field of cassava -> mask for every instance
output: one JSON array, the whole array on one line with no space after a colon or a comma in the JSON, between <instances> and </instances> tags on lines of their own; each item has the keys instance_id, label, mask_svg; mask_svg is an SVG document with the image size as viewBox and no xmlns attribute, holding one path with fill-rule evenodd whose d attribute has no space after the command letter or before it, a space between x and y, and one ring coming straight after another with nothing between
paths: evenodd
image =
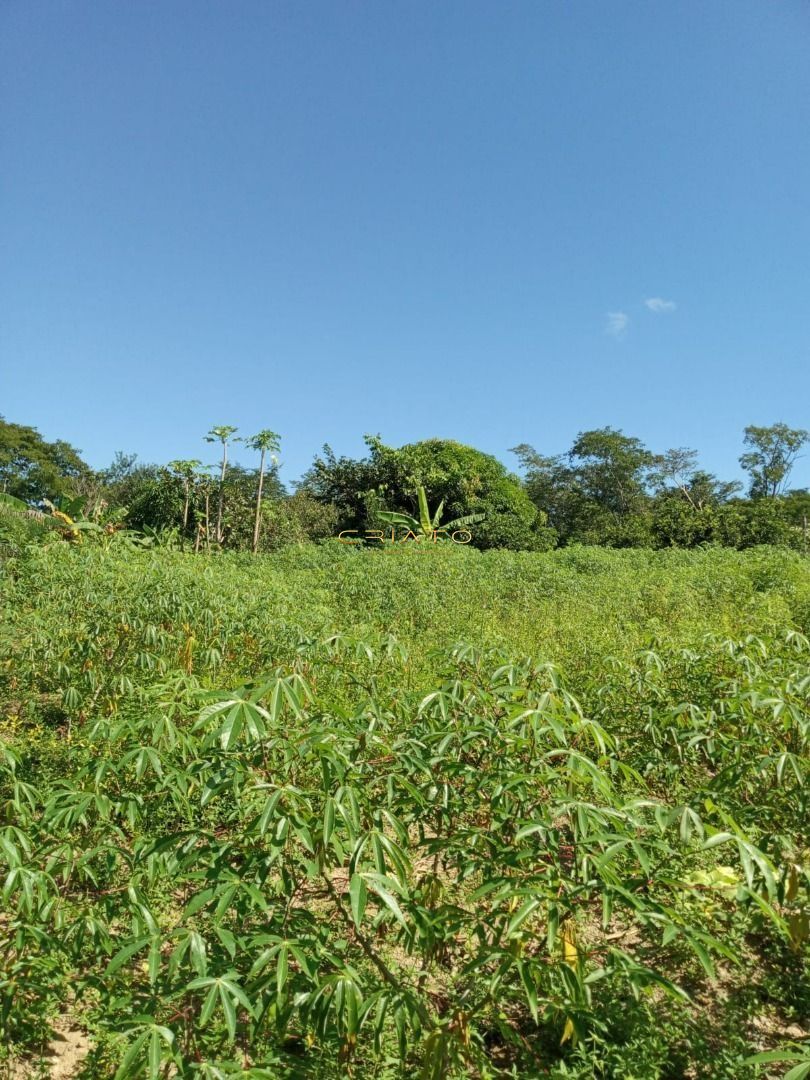
<instances>
[{"instance_id":1,"label":"field of cassava","mask_svg":"<svg viewBox=\"0 0 810 1080\"><path fill-rule=\"evenodd\" d=\"M359 551L334 543L257 557L130 549L112 537L109 544L43 544L3 564L0 695L0 1077L60 1076L59 1045L82 1040L71 1075L84 1078L143 1077L615 1078L621 1080L810 1076L810 761L810 567L801 555L775 549L650 552L572 548L548 554L489 553L438 545L430 550Z\"/></svg>"}]
</instances>

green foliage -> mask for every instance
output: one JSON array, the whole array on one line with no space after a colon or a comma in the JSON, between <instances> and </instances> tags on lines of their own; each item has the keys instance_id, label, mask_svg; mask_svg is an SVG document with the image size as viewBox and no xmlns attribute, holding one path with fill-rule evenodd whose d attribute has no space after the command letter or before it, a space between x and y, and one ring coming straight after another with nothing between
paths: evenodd
<instances>
[{"instance_id":1,"label":"green foliage","mask_svg":"<svg viewBox=\"0 0 810 1080\"><path fill-rule=\"evenodd\" d=\"M742 548L765 544L781 544L798 547L802 542L799 530L791 524L786 510L781 501L756 499L751 501L734 500L721 506L716 512L716 524L714 538L723 545Z\"/></svg>"},{"instance_id":2,"label":"green foliage","mask_svg":"<svg viewBox=\"0 0 810 1080\"><path fill-rule=\"evenodd\" d=\"M261 536L262 506L266 456L270 452L272 465L277 466L277 453L280 448L280 435L269 429L264 429L257 434L245 440L247 445L261 454L257 490L253 533L251 547L254 554L259 550Z\"/></svg>"},{"instance_id":3,"label":"green foliage","mask_svg":"<svg viewBox=\"0 0 810 1080\"><path fill-rule=\"evenodd\" d=\"M34 429L0 421L0 487L36 510L61 497L84 497L88 519L117 529L124 518L129 529L148 535L175 533L180 544L199 552L230 550L268 551L353 529L358 536L393 524L423 535L430 506L440 507L443 521L475 523L472 545L479 549L546 551L557 545L587 544L619 548L695 547L708 544L742 548L775 543L807 552L810 497L805 489L782 494L795 461L809 434L782 424L745 428L746 453L739 459L751 475L750 499L737 498L741 483L722 481L699 467L696 452L682 447L654 455L640 440L609 427L580 432L567 454L548 457L523 444L514 449L526 473L523 483L492 456L450 440L430 439L396 448L385 445L379 436L366 436L369 455L361 460L335 457L328 445L298 486L300 494L323 507L321 526L308 527L295 516L307 504L274 505L286 495L278 476L279 434L267 428L246 439L234 438L237 428L226 424L211 428L205 440L222 446L218 483L197 459L177 459L165 466L137 464L136 457L119 452L110 467L94 474L65 442L46 444ZM0 543L14 552L48 535L36 522L7 514L0 521ZM261 455L256 470L229 463L229 446L241 442Z\"/></svg>"},{"instance_id":4,"label":"green foliage","mask_svg":"<svg viewBox=\"0 0 810 1080\"><path fill-rule=\"evenodd\" d=\"M722 482L697 467L697 453L686 448L674 449L655 456L639 441L609 427L580 434L567 456L545 457L526 444L513 448L525 471L525 488L536 506L544 509L562 544L586 543L615 547L693 547L708 543L743 549L763 544L777 544L806 549L805 525L805 492L794 492L789 499L745 500L734 497L742 485ZM766 429L746 429L747 441L758 440L770 455L767 466L759 460L765 452L743 456L749 467L769 470L769 494L774 495L787 476L803 439L803 433L779 425ZM764 492L763 481L751 487L754 497Z\"/></svg>"},{"instance_id":5,"label":"green foliage","mask_svg":"<svg viewBox=\"0 0 810 1080\"><path fill-rule=\"evenodd\" d=\"M79 480L90 476L90 469L80 457L80 452L64 441L46 442L35 428L8 422L0 416L0 490L30 504L39 504L44 497L54 502L64 495L71 493Z\"/></svg>"},{"instance_id":6,"label":"green foliage","mask_svg":"<svg viewBox=\"0 0 810 1080\"><path fill-rule=\"evenodd\" d=\"M270 453L272 455L277 454L280 448L280 436L275 432L269 429L264 429L257 434L244 440L246 445L250 448L258 452Z\"/></svg>"},{"instance_id":7,"label":"green foliage","mask_svg":"<svg viewBox=\"0 0 810 1080\"><path fill-rule=\"evenodd\" d=\"M0 551L5 555L21 554L27 544L48 538L56 523L50 514L35 509L16 497L5 493L0 493Z\"/></svg>"},{"instance_id":8,"label":"green foliage","mask_svg":"<svg viewBox=\"0 0 810 1080\"><path fill-rule=\"evenodd\" d=\"M319 502L303 490L290 496L278 495L272 502L263 504L263 519L259 550L276 551L285 547L321 541L335 536L338 530L338 512L331 504Z\"/></svg>"},{"instance_id":9,"label":"green foliage","mask_svg":"<svg viewBox=\"0 0 810 1080\"><path fill-rule=\"evenodd\" d=\"M656 459L639 440L608 427L580 433L566 457L543 457L526 444L513 448L527 472L526 487L536 505L547 509L550 522L564 542L603 542L611 546L647 546L649 533L642 514Z\"/></svg>"},{"instance_id":10,"label":"green foliage","mask_svg":"<svg viewBox=\"0 0 810 1080\"><path fill-rule=\"evenodd\" d=\"M810 439L810 432L803 429L792 429L782 422L766 427L752 425L745 428L744 443L751 448L740 457L740 463L750 474L750 493L753 498L764 497L774 497L782 491L801 449Z\"/></svg>"},{"instance_id":11,"label":"green foliage","mask_svg":"<svg viewBox=\"0 0 810 1080\"><path fill-rule=\"evenodd\" d=\"M647 482L647 474L654 463L654 457L639 440L609 427L580 433L575 441L569 455L574 464L577 478L584 498L617 515L628 513L643 497Z\"/></svg>"},{"instance_id":12,"label":"green foliage","mask_svg":"<svg viewBox=\"0 0 810 1080\"><path fill-rule=\"evenodd\" d=\"M251 549L254 529L254 518L257 495L258 475L256 471L234 464L229 467L227 475L222 487L224 494L224 505L222 527L222 546L246 551ZM265 504L283 496L285 490L278 477L277 467L273 465L268 469L263 482Z\"/></svg>"},{"instance_id":13,"label":"green foliage","mask_svg":"<svg viewBox=\"0 0 810 1080\"><path fill-rule=\"evenodd\" d=\"M141 482L135 490L129 488L132 492L127 510L127 522L132 528L142 530L147 527L158 530L178 527L182 524L184 503L184 482L181 476L166 469L154 469L141 472Z\"/></svg>"},{"instance_id":14,"label":"green foliage","mask_svg":"<svg viewBox=\"0 0 810 1080\"><path fill-rule=\"evenodd\" d=\"M431 439L397 448L386 446L378 437L366 436L370 454L365 460L336 459L327 446L323 458L316 458L301 487L320 500L336 505L341 529L371 530L385 522L379 512L404 512L419 520L419 487L424 488L433 504L442 504L444 514L454 519L476 514L484 517L474 530L473 546L483 550L498 547L531 550L546 550L554 545L554 533L545 526L545 516L535 508L517 480L492 456L450 440Z\"/></svg>"},{"instance_id":15,"label":"green foliage","mask_svg":"<svg viewBox=\"0 0 810 1080\"><path fill-rule=\"evenodd\" d=\"M456 518L451 521L443 521L444 501L440 502L435 512L430 512L425 487L419 484L417 491L419 514L418 518L404 512L377 511L377 518L387 524L405 529L416 538L423 541L430 540L448 539L454 531L465 529L465 535L471 537L467 527L485 520L485 514L474 514Z\"/></svg>"},{"instance_id":16,"label":"green foliage","mask_svg":"<svg viewBox=\"0 0 810 1080\"><path fill-rule=\"evenodd\" d=\"M165 469L158 465L138 464L136 454L128 455L118 452L110 466L100 472L98 478L104 498L108 505L127 509L133 519L146 515L150 491L158 484L165 481L174 473L173 482L178 479L176 467L179 463L173 462ZM143 502L144 510L142 515L132 509L139 501ZM157 524L146 517L147 523L152 525ZM180 486L175 482L171 486L176 489Z\"/></svg>"},{"instance_id":17,"label":"green foliage","mask_svg":"<svg viewBox=\"0 0 810 1080\"><path fill-rule=\"evenodd\" d=\"M237 427L228 425L219 425L211 428L205 437L205 441L210 442L219 442L223 447L223 451L226 450L229 442L238 429Z\"/></svg>"},{"instance_id":18,"label":"green foliage","mask_svg":"<svg viewBox=\"0 0 810 1080\"><path fill-rule=\"evenodd\" d=\"M371 551L331 544L258 558L133 549L115 535L105 544L35 546L5 564L0 642L8 663L0 667L0 1022L6 1047L36 1055L52 1017L67 1008L94 1038L88 1076L135 1076L645 1077L751 1078L763 1067L751 1057L795 1042L810 1009L810 809L807 780L810 716L810 583L805 559L786 551L616 552L575 547L545 555L436 547Z\"/></svg>"}]
</instances>

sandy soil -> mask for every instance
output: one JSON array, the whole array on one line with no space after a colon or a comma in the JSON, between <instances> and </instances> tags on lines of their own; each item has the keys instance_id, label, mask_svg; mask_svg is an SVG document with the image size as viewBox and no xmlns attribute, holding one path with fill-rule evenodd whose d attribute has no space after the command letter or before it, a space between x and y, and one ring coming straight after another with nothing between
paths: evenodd
<instances>
[{"instance_id":1,"label":"sandy soil","mask_svg":"<svg viewBox=\"0 0 810 1080\"><path fill-rule=\"evenodd\" d=\"M40 1061L21 1062L14 1066L11 1076L13 1080L32 1080L45 1074L52 1080L71 1080L78 1072L82 1062L90 1051L90 1044L88 1038L81 1030L71 1027L69 1020L66 1018L53 1024L55 1033L48 1046L44 1058ZM43 1074L43 1066L50 1071Z\"/></svg>"}]
</instances>

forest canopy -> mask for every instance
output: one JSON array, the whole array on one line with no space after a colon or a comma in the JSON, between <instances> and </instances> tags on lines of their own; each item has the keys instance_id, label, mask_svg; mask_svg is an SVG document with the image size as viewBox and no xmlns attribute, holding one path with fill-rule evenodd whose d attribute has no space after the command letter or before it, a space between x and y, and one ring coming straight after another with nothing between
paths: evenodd
<instances>
[{"instance_id":1,"label":"forest canopy","mask_svg":"<svg viewBox=\"0 0 810 1080\"><path fill-rule=\"evenodd\" d=\"M222 458L216 468L191 457L163 463L139 463L135 455L118 452L109 467L95 471L82 459L81 452L63 440L48 442L35 428L0 419L0 489L6 497L0 524L7 543L20 543L37 527L37 519L14 511L9 500L18 500L16 511L59 512L75 524L76 516L107 531L128 531L199 550L273 551L286 546L327 540L348 529L361 534L379 528L395 514L417 514L421 489L429 513L442 521L474 518L472 546L537 552L574 543L622 548L690 548L707 544L741 548L774 543L806 550L810 492L788 486L794 464L810 439L810 432L780 424L745 427L740 462L748 485L720 478L702 468L696 450L680 447L658 453L638 439L610 426L579 432L567 454L547 455L525 443L512 448L520 476L492 455L453 440L432 438L393 448L378 435L365 435L366 454L359 458L337 456L327 444L290 492L279 478L280 435L269 429L244 438L233 425L216 425L200 438L217 446ZM248 465L234 459L239 446L255 460Z\"/></svg>"}]
</instances>

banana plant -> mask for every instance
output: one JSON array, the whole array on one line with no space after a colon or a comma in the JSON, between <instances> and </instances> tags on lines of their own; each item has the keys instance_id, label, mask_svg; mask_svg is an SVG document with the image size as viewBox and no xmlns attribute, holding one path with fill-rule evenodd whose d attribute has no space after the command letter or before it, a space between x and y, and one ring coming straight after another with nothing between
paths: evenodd
<instances>
[{"instance_id":1,"label":"banana plant","mask_svg":"<svg viewBox=\"0 0 810 1080\"><path fill-rule=\"evenodd\" d=\"M480 513L462 516L440 525L445 501L441 501L432 515L429 509L425 487L420 485L417 489L419 518L402 511L378 511L377 516L387 524L404 527L420 539L433 539L440 532L451 532L484 520L485 514Z\"/></svg>"},{"instance_id":2,"label":"banana plant","mask_svg":"<svg viewBox=\"0 0 810 1080\"><path fill-rule=\"evenodd\" d=\"M68 539L78 543L82 543L82 533L88 532L95 533L100 533L104 530L97 522L93 521L85 515L84 510L87 500L81 496L73 498L62 496L57 505L44 498L43 503L50 511L52 516L56 521L57 527L62 527L64 536Z\"/></svg>"},{"instance_id":3,"label":"banana plant","mask_svg":"<svg viewBox=\"0 0 810 1080\"><path fill-rule=\"evenodd\" d=\"M81 497L70 499L63 496L56 505L45 498L42 504L48 509L44 510L32 507L23 501L5 493L0 493L0 512L27 518L47 529L60 530L67 539L81 542L81 532L102 532L100 525L85 517L83 510L86 501Z\"/></svg>"}]
</instances>

